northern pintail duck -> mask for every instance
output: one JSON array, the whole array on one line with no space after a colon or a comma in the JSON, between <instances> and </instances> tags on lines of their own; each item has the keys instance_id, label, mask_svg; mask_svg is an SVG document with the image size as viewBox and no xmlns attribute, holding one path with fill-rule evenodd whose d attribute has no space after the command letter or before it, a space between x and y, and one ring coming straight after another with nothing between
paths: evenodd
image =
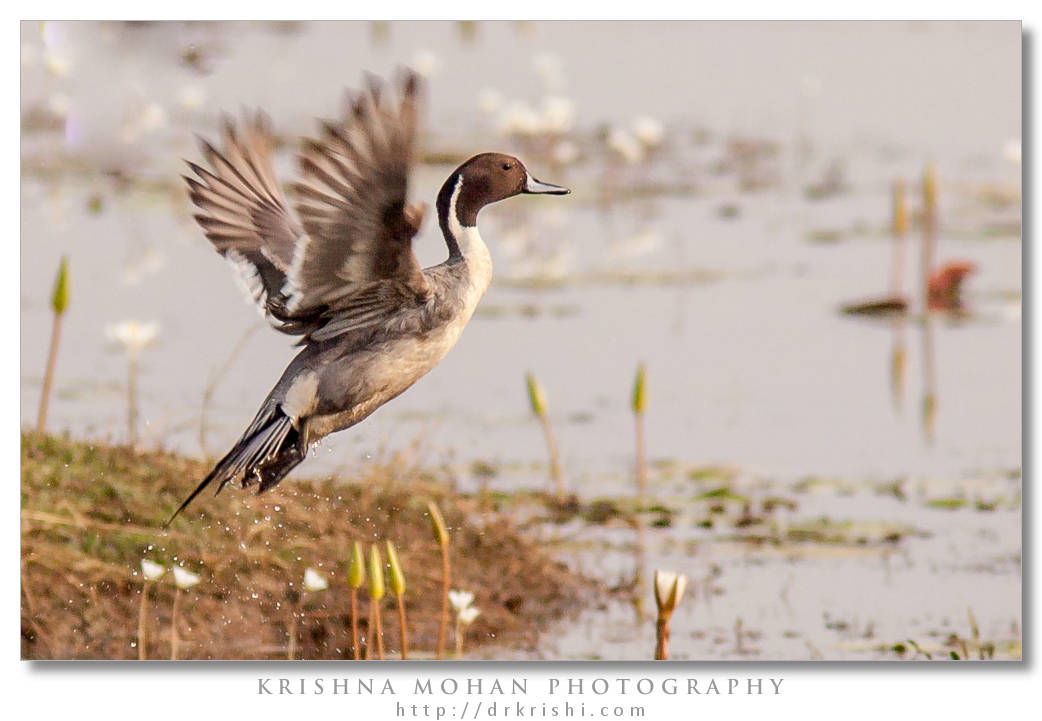
<instances>
[{"instance_id":1,"label":"northern pintail duck","mask_svg":"<svg viewBox=\"0 0 1042 721\"><path fill-rule=\"evenodd\" d=\"M419 79L406 72L398 99L388 99L375 79L352 101L343 123L323 123L320 138L305 140L297 161L304 181L295 184L296 214L291 212L272 168L272 132L260 112L239 131L225 119L222 150L201 141L208 168L189 162L195 178L185 176L193 203L203 212L194 216L215 248L238 271L255 303L277 331L301 337L302 350L290 363L241 437L178 509L171 521L206 487L216 483L218 493L226 484L257 485L260 493L273 487L304 459L310 447L324 436L353 426L403 392L439 363L456 342L493 277L490 254L475 225L483 206L520 194L568 194L568 189L535 180L517 157L485 152L463 163L447 178L436 199L437 218L450 255L445 262L422 270L410 246L423 218L425 206L407 203L407 180L416 145Z\"/></svg>"}]
</instances>

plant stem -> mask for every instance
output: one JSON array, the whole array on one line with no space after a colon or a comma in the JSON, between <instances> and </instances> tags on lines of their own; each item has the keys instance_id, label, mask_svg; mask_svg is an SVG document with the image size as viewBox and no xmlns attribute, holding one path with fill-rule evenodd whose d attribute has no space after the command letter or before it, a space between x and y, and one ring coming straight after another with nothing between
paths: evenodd
<instances>
[{"instance_id":1,"label":"plant stem","mask_svg":"<svg viewBox=\"0 0 1042 721\"><path fill-rule=\"evenodd\" d=\"M937 223L938 225L935 190L928 190L924 186L923 237L921 251L921 264L922 300L923 306L922 311L925 317L929 312L929 279L933 266L934 248L936 241ZM927 168L927 177L931 180L924 179L924 183L929 183L933 189L932 170Z\"/></svg>"},{"instance_id":2,"label":"plant stem","mask_svg":"<svg viewBox=\"0 0 1042 721\"><path fill-rule=\"evenodd\" d=\"M656 643L655 660L668 660L668 644L670 632L669 627L669 619L661 616L657 619L656 626Z\"/></svg>"},{"instance_id":3,"label":"plant stem","mask_svg":"<svg viewBox=\"0 0 1042 721\"><path fill-rule=\"evenodd\" d=\"M149 587L149 583L146 579L143 584L139 614L138 642L139 650L139 660L147 660L147 652L146 648L147 642L147 598Z\"/></svg>"},{"instance_id":4,"label":"plant stem","mask_svg":"<svg viewBox=\"0 0 1042 721\"><path fill-rule=\"evenodd\" d=\"M384 654L382 632L381 610L380 609L379 601L373 601L373 608L375 623L375 627L373 633L375 639L377 652L377 657L380 661L384 659Z\"/></svg>"},{"instance_id":5,"label":"plant stem","mask_svg":"<svg viewBox=\"0 0 1042 721\"><path fill-rule=\"evenodd\" d=\"M360 651L358 639L358 629L357 616L358 612L357 599L357 589L351 587L350 592L351 633L353 654L354 660L360 660Z\"/></svg>"},{"instance_id":6,"label":"plant stem","mask_svg":"<svg viewBox=\"0 0 1042 721\"><path fill-rule=\"evenodd\" d=\"M643 413L635 413L635 420L636 469L638 485L639 495L642 499L646 496L647 484L646 453Z\"/></svg>"},{"instance_id":7,"label":"plant stem","mask_svg":"<svg viewBox=\"0 0 1042 721\"><path fill-rule=\"evenodd\" d=\"M300 614L303 612L304 594L301 593L297 602L291 610L291 618L287 656L287 660L295 660L297 647L297 633Z\"/></svg>"},{"instance_id":8,"label":"plant stem","mask_svg":"<svg viewBox=\"0 0 1042 721\"><path fill-rule=\"evenodd\" d=\"M177 633L177 621L179 600L181 595L181 591L179 587L175 589L175 595L172 608L171 629L171 660L178 660L178 651L179 641Z\"/></svg>"},{"instance_id":9,"label":"plant stem","mask_svg":"<svg viewBox=\"0 0 1042 721\"><path fill-rule=\"evenodd\" d=\"M936 385L936 375L935 370L936 362L931 317L927 314L923 319L922 333L924 388L922 407L922 420L924 436L928 443L934 442L934 436L937 408Z\"/></svg>"},{"instance_id":10,"label":"plant stem","mask_svg":"<svg viewBox=\"0 0 1042 721\"><path fill-rule=\"evenodd\" d=\"M555 438L552 431L547 415L543 413L540 418L542 424L550 458L550 474L555 486L556 494L559 499L564 497L564 489L562 475L559 460L559 454Z\"/></svg>"},{"instance_id":11,"label":"plant stem","mask_svg":"<svg viewBox=\"0 0 1042 721\"><path fill-rule=\"evenodd\" d=\"M450 562L447 544L441 546L442 566L442 586L441 615L438 634L436 656L437 659L442 659L444 655L449 618L449 611L450 569Z\"/></svg>"},{"instance_id":12,"label":"plant stem","mask_svg":"<svg viewBox=\"0 0 1042 721\"><path fill-rule=\"evenodd\" d=\"M128 434L128 444L132 447L136 445L137 435L136 431L138 414L137 407L137 354L132 352L128 357L128 394L127 398L128 406L127 412Z\"/></svg>"},{"instance_id":13,"label":"plant stem","mask_svg":"<svg viewBox=\"0 0 1042 721\"><path fill-rule=\"evenodd\" d=\"M404 599L402 595L396 595L397 601L401 641L401 648L400 655L402 660L407 660L407 634L406 619L404 603Z\"/></svg>"},{"instance_id":14,"label":"plant stem","mask_svg":"<svg viewBox=\"0 0 1042 721\"><path fill-rule=\"evenodd\" d=\"M55 312L53 321L51 337L42 390L38 415L37 430L38 434L44 432L52 385L60 337L61 314Z\"/></svg>"},{"instance_id":15,"label":"plant stem","mask_svg":"<svg viewBox=\"0 0 1042 721\"><path fill-rule=\"evenodd\" d=\"M462 659L463 653L463 631L464 627L460 619L458 614L455 627L455 657L458 659Z\"/></svg>"}]
</instances>

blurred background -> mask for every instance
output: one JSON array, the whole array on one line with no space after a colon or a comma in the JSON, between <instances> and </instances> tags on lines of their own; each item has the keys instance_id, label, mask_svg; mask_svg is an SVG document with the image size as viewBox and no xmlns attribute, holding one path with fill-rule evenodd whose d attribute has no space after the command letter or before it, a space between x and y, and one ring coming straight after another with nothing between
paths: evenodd
<instances>
[{"instance_id":1,"label":"blurred background","mask_svg":"<svg viewBox=\"0 0 1042 721\"><path fill-rule=\"evenodd\" d=\"M629 527L556 524L544 529L570 566L621 585L642 564L688 572L699 589L678 657L888 658L908 635L967 633L967 608L1001 655L1019 657L1021 424L1021 31L1019 23L588 22L26 23L22 26L21 413L24 425L35 422L51 325L50 291L61 256L68 256L71 289L48 424L76 436L214 457L234 441L293 354L289 339L266 329L193 221L180 174L199 156L194 135L216 138L220 113L261 106L281 139L277 168L288 183L297 141L340 112L344 88L360 86L363 69L385 77L404 64L427 77L423 159L412 177L412 200L431 202L454 165L485 149L518 154L537 178L572 188L569 199L524 199L489 207L479 221L495 265L495 282L456 350L422 382L360 426L326 440L296 474L353 473L362 465L409 449L425 464L451 469L459 491L544 488L547 451L525 399L524 373L534 372L547 396L567 489L582 498L628 494L633 488L631 387L637 364L646 363L648 481L669 517L636 545ZM613 599L550 634L535 655L557 658L644 658L647 642L627 603ZM445 246L430 215L414 247L424 266L444 260ZM127 428L127 352L136 362L135 423ZM970 269L961 286L948 272L958 265ZM705 504L721 488L734 504Z\"/></svg>"}]
</instances>

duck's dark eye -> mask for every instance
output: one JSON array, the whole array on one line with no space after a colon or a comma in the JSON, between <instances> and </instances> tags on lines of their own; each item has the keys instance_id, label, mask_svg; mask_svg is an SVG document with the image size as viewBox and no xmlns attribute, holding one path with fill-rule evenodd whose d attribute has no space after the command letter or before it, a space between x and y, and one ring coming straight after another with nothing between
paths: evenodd
<instances>
[{"instance_id":1,"label":"duck's dark eye","mask_svg":"<svg viewBox=\"0 0 1042 721\"><path fill-rule=\"evenodd\" d=\"M501 168L505 171L509 171L512 167L510 163L504 163Z\"/></svg>"}]
</instances>

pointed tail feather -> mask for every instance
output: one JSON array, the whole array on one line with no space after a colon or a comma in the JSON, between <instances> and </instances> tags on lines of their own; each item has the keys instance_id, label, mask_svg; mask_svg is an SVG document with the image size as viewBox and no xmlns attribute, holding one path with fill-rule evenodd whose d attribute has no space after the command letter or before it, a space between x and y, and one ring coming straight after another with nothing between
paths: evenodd
<instances>
[{"instance_id":1,"label":"pointed tail feather","mask_svg":"<svg viewBox=\"0 0 1042 721\"><path fill-rule=\"evenodd\" d=\"M277 484L289 471L304 459L295 440L296 431L290 418L280 413L276 418L259 429L254 423L226 456L220 460L164 525L166 529L176 518L202 491L216 481L218 494L227 483L240 479L244 487L250 484L252 477L257 476L261 483L259 493L267 490Z\"/></svg>"}]
</instances>

